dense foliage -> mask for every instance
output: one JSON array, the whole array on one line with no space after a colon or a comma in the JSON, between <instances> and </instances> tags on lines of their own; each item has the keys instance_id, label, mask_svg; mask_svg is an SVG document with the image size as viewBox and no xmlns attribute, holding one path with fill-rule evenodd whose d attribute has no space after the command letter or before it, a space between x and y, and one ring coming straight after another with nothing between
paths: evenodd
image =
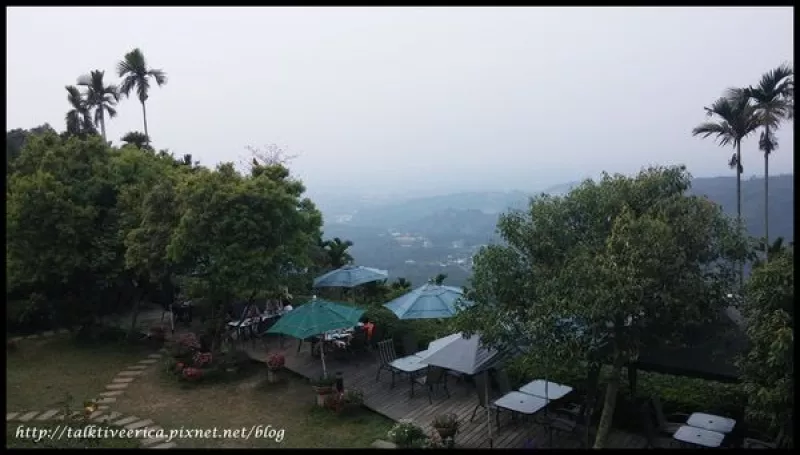
<instances>
[{"instance_id":1,"label":"dense foliage","mask_svg":"<svg viewBox=\"0 0 800 455\"><path fill-rule=\"evenodd\" d=\"M311 201L302 197L305 188L281 165L259 166L249 175L238 174L229 163L215 170L194 166L167 154L133 146L113 149L96 136L63 138L52 132L28 137L13 164L7 187L7 297L15 302L9 323L28 322L53 326L89 325L100 316L119 310L135 308L143 298L167 304L176 297L178 285L185 283L206 289L217 310L234 299L245 299L278 289L288 274L302 273L311 263L309 249L320 236L321 217Z\"/></svg>"},{"instance_id":2,"label":"dense foliage","mask_svg":"<svg viewBox=\"0 0 800 455\"><path fill-rule=\"evenodd\" d=\"M746 288L744 312L747 322L747 333L751 343L751 349L741 363L744 374L744 385L750 399L748 409L750 415L756 419L768 423L775 432L783 433L785 443L792 444L794 393L794 379L793 370L794 348L793 342L794 290L793 276L794 270L793 247L773 253L769 262L755 269Z\"/></svg>"},{"instance_id":3,"label":"dense foliage","mask_svg":"<svg viewBox=\"0 0 800 455\"><path fill-rule=\"evenodd\" d=\"M520 347L534 346L526 355L541 356L543 362L575 360L605 361L613 366L595 446L602 447L611 424L622 366L635 359L642 346L679 342L688 327L713 319L726 304L725 297L735 283L730 261L744 256L747 244L717 207L703 198L686 195L690 179L683 168L651 168L632 178L606 175L601 182L588 181L563 197L541 196L532 200L528 211L513 212L501 217L499 228L505 244L485 247L475 258L474 276L467 297L477 304L456 318L462 330L481 333L486 341Z\"/></svg>"}]
</instances>

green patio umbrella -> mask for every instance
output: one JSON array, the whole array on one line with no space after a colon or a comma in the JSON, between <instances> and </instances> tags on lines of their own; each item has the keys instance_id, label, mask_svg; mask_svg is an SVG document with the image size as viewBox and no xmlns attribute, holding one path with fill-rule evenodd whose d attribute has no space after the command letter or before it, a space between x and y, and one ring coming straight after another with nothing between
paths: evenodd
<instances>
[{"instance_id":1,"label":"green patio umbrella","mask_svg":"<svg viewBox=\"0 0 800 455\"><path fill-rule=\"evenodd\" d=\"M272 333L283 334L302 339L317 335L324 334L330 331L356 326L365 310L354 307L331 302L315 297L308 302L300 305L280 318L266 333ZM321 352L323 371L323 375L327 376L324 355L324 348Z\"/></svg>"}]
</instances>

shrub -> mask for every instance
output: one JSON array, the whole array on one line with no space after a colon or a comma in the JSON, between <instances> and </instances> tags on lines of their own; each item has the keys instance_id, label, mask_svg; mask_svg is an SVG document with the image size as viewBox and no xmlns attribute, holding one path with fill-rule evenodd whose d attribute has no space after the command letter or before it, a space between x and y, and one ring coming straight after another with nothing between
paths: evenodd
<instances>
[{"instance_id":1,"label":"shrub","mask_svg":"<svg viewBox=\"0 0 800 455\"><path fill-rule=\"evenodd\" d=\"M390 441L395 443L399 448L421 448L426 444L428 437L423 429L409 420L403 419L388 431L387 436Z\"/></svg>"}]
</instances>

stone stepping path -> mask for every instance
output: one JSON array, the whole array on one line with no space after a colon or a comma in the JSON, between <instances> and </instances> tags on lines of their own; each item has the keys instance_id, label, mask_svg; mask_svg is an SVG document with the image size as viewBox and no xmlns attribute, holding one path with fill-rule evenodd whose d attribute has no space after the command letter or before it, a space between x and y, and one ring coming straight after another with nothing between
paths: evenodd
<instances>
[{"instance_id":1,"label":"stone stepping path","mask_svg":"<svg viewBox=\"0 0 800 455\"><path fill-rule=\"evenodd\" d=\"M108 390L100 393L94 401L97 405L97 410L88 416L88 420L98 424L102 424L118 426L128 429L162 429L151 420L132 416L125 416L118 412L110 411L110 404L114 404L123 393L125 389L144 373L146 369L158 363L167 350L163 349L155 354L151 354L146 358L120 372L104 387ZM6 412L6 422L57 421L66 419L63 411L55 409L44 411ZM166 442L167 436L144 439L139 441L141 448L166 449L177 447L176 442ZM35 339L41 337L50 337L56 334L70 333L65 329L55 332L51 331L24 337L10 338L14 342L26 339ZM81 415L82 411L76 411L71 413L70 417Z\"/></svg>"}]
</instances>

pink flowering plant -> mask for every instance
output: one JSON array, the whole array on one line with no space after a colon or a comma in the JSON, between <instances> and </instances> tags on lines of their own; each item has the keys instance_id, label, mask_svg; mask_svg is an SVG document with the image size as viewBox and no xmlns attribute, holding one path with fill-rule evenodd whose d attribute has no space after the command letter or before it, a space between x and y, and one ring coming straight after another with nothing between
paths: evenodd
<instances>
[{"instance_id":1,"label":"pink flowering plant","mask_svg":"<svg viewBox=\"0 0 800 455\"><path fill-rule=\"evenodd\" d=\"M267 362L267 366L270 370L275 371L282 369L285 365L285 357L280 354L274 354L269 358Z\"/></svg>"}]
</instances>

